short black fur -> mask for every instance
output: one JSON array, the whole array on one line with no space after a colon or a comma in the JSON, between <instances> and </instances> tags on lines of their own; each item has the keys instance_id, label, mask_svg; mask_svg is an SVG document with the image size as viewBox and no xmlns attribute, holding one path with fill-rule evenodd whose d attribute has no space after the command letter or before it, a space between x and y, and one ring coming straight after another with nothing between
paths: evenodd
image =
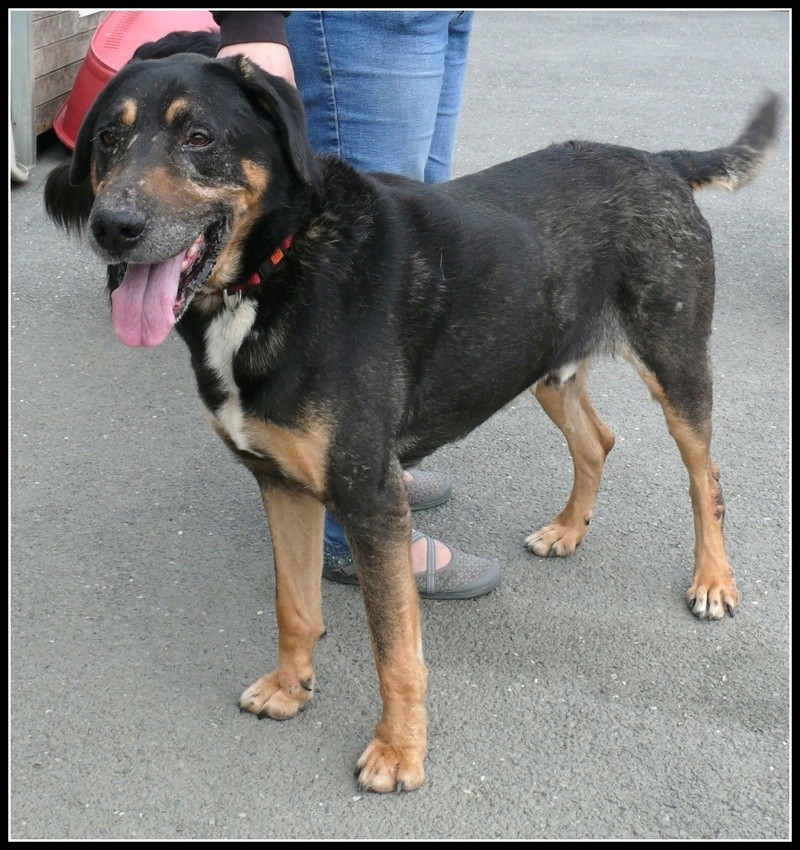
<instances>
[{"instance_id":1,"label":"short black fur","mask_svg":"<svg viewBox=\"0 0 800 850\"><path fill-rule=\"evenodd\" d=\"M743 134L730 146L704 152L678 150L655 153L590 142L570 140L434 187L392 175L359 173L340 159L315 156L307 143L304 110L293 88L241 59L212 60L190 55L151 59L175 48L175 40L144 47L98 98L81 130L72 165L53 171L46 184L46 209L55 222L73 232L87 227L97 251L109 261L109 291L121 287L126 264L159 262L188 247L207 227L222 226L226 233L209 278L175 326L189 348L199 392L222 438L255 476L263 494L292 493L300 506L308 495L338 514L349 536L364 593L379 672L394 657L404 628L392 602L407 592L408 561L398 556L410 526L401 469L468 433L529 387L564 431L576 464L576 483L567 509L526 543L537 555L568 555L583 539L612 437L590 405L584 375L597 357L620 354L631 361L661 404L690 475L698 542L693 583L686 596L696 616L719 619L739 601L722 542L723 497L709 453L712 383L708 359L715 281L711 232L692 196L695 188L716 184L734 190L753 177L768 158L776 133L777 98L769 95ZM418 772L391 780L361 779L376 791L420 784ZM290 245L274 265L267 258L288 236ZM212 57L216 44L204 35L201 48ZM276 543L276 566L288 557ZM266 268L266 278L256 285L251 276Z\"/></svg>"}]
</instances>

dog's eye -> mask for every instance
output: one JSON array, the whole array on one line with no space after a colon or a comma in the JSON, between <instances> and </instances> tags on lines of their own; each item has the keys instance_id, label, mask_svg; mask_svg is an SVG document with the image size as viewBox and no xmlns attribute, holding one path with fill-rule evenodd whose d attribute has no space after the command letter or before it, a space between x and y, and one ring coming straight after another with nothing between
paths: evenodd
<instances>
[{"instance_id":1,"label":"dog's eye","mask_svg":"<svg viewBox=\"0 0 800 850\"><path fill-rule=\"evenodd\" d=\"M106 148L110 148L114 146L116 142L116 137L111 131L107 130L103 130L98 134L98 138L102 146Z\"/></svg>"},{"instance_id":2,"label":"dog's eye","mask_svg":"<svg viewBox=\"0 0 800 850\"><path fill-rule=\"evenodd\" d=\"M209 134L201 130L192 130L187 136L184 142L185 145L192 147L203 147L209 144L212 140Z\"/></svg>"}]
</instances>

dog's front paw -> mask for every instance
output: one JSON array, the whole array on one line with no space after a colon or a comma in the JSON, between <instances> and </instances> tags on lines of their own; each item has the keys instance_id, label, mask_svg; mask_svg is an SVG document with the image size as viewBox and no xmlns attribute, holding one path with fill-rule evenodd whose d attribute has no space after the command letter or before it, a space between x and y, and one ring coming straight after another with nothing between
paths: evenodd
<instances>
[{"instance_id":1,"label":"dog's front paw","mask_svg":"<svg viewBox=\"0 0 800 850\"><path fill-rule=\"evenodd\" d=\"M555 522L529 535L525 541L525 547L530 551L541 557L563 557L573 554L585 535L585 527L581 529L580 533L573 528L559 523Z\"/></svg>"},{"instance_id":2,"label":"dog's front paw","mask_svg":"<svg viewBox=\"0 0 800 850\"><path fill-rule=\"evenodd\" d=\"M718 620L725 618L726 612L733 616L740 599L732 574L727 580L703 581L696 577L685 595L688 604L693 614L700 619Z\"/></svg>"},{"instance_id":3,"label":"dog's front paw","mask_svg":"<svg viewBox=\"0 0 800 850\"><path fill-rule=\"evenodd\" d=\"M408 748L402 749L375 738L370 743L358 761L355 773L358 779L359 789L382 793L416 790L424 783L425 775L423 764L424 758L424 750Z\"/></svg>"},{"instance_id":4,"label":"dog's front paw","mask_svg":"<svg viewBox=\"0 0 800 850\"><path fill-rule=\"evenodd\" d=\"M239 700L240 709L262 717L266 716L273 719L284 720L293 717L306 708L312 697L313 691L313 679L288 681L276 670L260 678L243 692Z\"/></svg>"}]
</instances>

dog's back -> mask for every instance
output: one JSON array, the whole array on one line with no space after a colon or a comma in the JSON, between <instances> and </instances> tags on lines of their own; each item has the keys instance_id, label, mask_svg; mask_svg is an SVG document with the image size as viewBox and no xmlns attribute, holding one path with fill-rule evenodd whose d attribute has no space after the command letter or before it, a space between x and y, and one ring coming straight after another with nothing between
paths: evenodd
<instances>
[{"instance_id":1,"label":"dog's back","mask_svg":"<svg viewBox=\"0 0 800 850\"><path fill-rule=\"evenodd\" d=\"M446 258L457 250L474 255L461 281L458 261L445 262L457 279L451 284L483 314L486 338L503 338L507 346L492 355L491 367L482 358L486 355L454 338L451 346L444 345L458 323L446 323L431 357L441 357L441 368L454 361L463 366L474 349L476 358L463 367L467 374L503 369L509 373L509 397L542 378L565 380L585 359L602 354L625 354L668 371L673 403L689 422L704 420L711 406L708 393L690 393L676 375L682 369L666 354L677 345L698 363L706 362L705 345L713 314L714 266L711 231L694 199L694 189L717 185L732 190L742 187L764 167L774 146L778 99L770 94L732 145L705 152L683 150L652 153L627 147L587 141L563 142L440 185L433 191L453 200L462 228L450 236L443 225L437 250ZM500 297L491 269L503 252L505 265L518 267L502 291L503 310L488 310L483 306ZM453 400L434 392L418 403L420 409L435 409L440 416ZM473 397L460 413L466 431L476 423L477 400ZM496 387L487 380L480 394L492 397L487 407L492 408ZM516 354L532 348L539 356L513 360ZM510 383L515 369L518 383Z\"/></svg>"}]
</instances>

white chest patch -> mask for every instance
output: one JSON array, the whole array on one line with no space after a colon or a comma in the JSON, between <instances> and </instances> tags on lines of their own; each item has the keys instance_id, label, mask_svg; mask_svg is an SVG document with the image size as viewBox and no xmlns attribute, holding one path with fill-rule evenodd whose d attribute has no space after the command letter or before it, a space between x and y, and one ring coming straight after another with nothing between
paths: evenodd
<instances>
[{"instance_id":1,"label":"white chest patch","mask_svg":"<svg viewBox=\"0 0 800 850\"><path fill-rule=\"evenodd\" d=\"M221 428L226 432L237 448L262 457L260 453L252 449L244 430L244 420L239 391L233 376L233 359L252 328L256 315L256 307L245 299L233 312L224 309L214 318L206 331L206 362L218 377L223 391L227 397L224 403L216 410L210 412Z\"/></svg>"}]
</instances>

